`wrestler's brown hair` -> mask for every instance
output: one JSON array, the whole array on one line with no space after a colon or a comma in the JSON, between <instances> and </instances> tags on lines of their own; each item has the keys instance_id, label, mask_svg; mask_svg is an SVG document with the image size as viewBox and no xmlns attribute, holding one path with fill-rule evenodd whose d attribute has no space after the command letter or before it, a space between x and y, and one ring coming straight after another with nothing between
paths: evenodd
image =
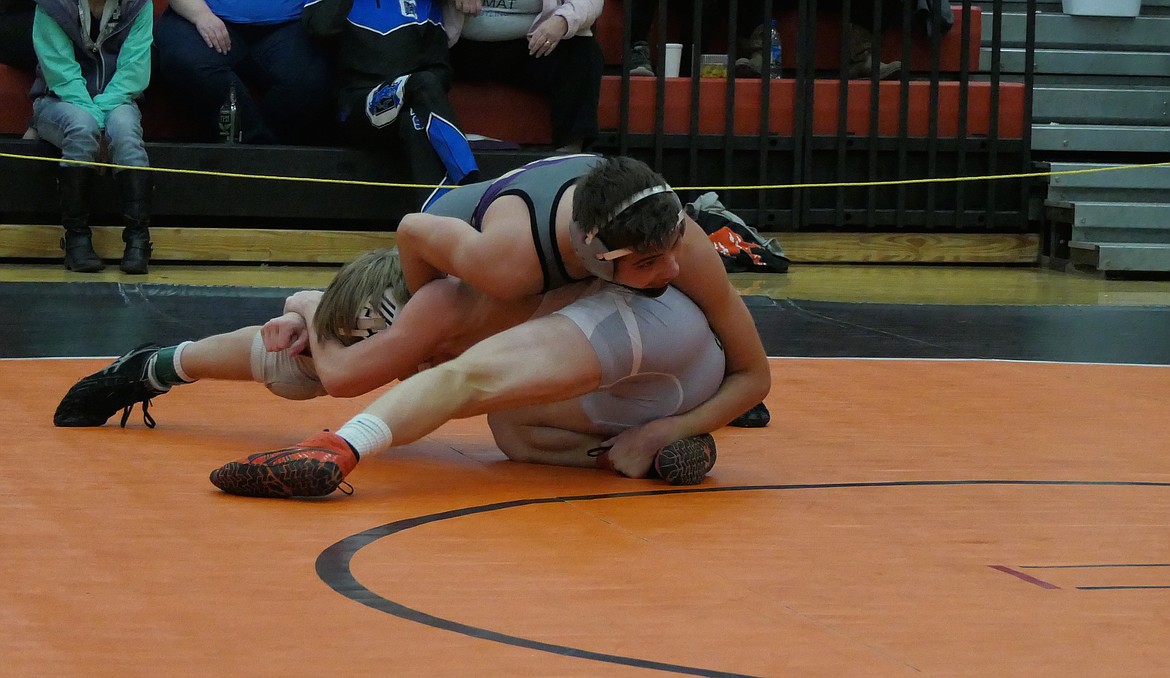
<instances>
[{"instance_id":1,"label":"wrestler's brown hair","mask_svg":"<svg viewBox=\"0 0 1170 678\"><path fill-rule=\"evenodd\" d=\"M335 340L347 346L356 342L358 338L353 334L358 316L367 305L378 308L387 289L393 289L394 297L404 303L410 296L405 281L397 248L382 248L362 254L341 268L324 292L314 316L313 330L320 341Z\"/></svg>"},{"instance_id":2,"label":"wrestler's brown hair","mask_svg":"<svg viewBox=\"0 0 1170 678\"><path fill-rule=\"evenodd\" d=\"M577 183L573 199L573 215L579 226L587 233L595 232L610 250L629 247L638 252L646 252L664 249L673 243L677 229L679 205L675 196L669 192L651 196L639 201L616 216L612 214L623 202L644 189L666 184L665 180L645 163L629 157L615 156L605 158Z\"/></svg>"}]
</instances>

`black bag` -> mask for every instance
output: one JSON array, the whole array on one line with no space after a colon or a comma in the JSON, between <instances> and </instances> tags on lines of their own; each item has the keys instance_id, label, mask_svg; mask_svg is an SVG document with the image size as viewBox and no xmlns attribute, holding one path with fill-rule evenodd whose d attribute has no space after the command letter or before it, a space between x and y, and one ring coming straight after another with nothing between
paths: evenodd
<instances>
[{"instance_id":1,"label":"black bag","mask_svg":"<svg viewBox=\"0 0 1170 678\"><path fill-rule=\"evenodd\" d=\"M775 239L765 239L754 229L722 205L716 193L708 192L686 206L686 211L703 229L721 256L727 273L756 272L787 273L790 262Z\"/></svg>"}]
</instances>

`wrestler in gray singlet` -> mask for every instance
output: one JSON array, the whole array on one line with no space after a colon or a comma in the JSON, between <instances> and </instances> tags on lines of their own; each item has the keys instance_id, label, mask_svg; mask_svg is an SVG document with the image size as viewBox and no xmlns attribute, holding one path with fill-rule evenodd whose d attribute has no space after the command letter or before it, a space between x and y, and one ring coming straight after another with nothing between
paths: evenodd
<instances>
[{"instance_id":1,"label":"wrestler in gray singlet","mask_svg":"<svg viewBox=\"0 0 1170 678\"><path fill-rule=\"evenodd\" d=\"M603 435L614 435L626 429L692 409L712 397L721 385L725 374L725 356L702 311L683 293L671 286L659 297L649 297L617 285L605 283L598 292L585 296L555 313L571 319L590 341L602 366L602 388L579 398L584 411Z\"/></svg>"},{"instance_id":2,"label":"wrestler in gray singlet","mask_svg":"<svg viewBox=\"0 0 1170 678\"><path fill-rule=\"evenodd\" d=\"M531 162L497 179L468 185L450 190L423 208L425 213L457 218L469 223L477 230L481 230L482 219L490 204L498 197L512 195L520 196L528 205L534 242L541 265L544 283L542 291L546 292L573 281L566 270L557 245L555 217L560 200L565 191L591 170L604 157L590 154L578 154L550 158Z\"/></svg>"}]
</instances>

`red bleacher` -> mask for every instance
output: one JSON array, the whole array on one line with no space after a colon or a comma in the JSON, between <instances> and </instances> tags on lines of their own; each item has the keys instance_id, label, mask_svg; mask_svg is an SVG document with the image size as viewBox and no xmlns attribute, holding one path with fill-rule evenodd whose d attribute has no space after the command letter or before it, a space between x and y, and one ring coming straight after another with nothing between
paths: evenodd
<instances>
[{"instance_id":1,"label":"red bleacher","mask_svg":"<svg viewBox=\"0 0 1170 678\"><path fill-rule=\"evenodd\" d=\"M549 144L552 136L545 97L492 83L456 83L450 96L466 132L527 144ZM32 112L27 96L32 76L0 65L0 134L22 135ZM176 106L149 91L143 104L144 134L149 141L182 140L186 135L186 120ZM963 22L970 22L969 64L978 64L982 12L975 6L967 16L955 6L956 26L941 39L940 70L945 74L959 71ZM725 79L703 79L699 88L700 134L723 134L725 122ZM690 134L690 78L668 79L664 109L666 133ZM630 132L652 133L655 120L655 81L646 77L631 80ZM608 66L621 64L622 0L609 0L595 29ZM790 136L794 128L795 81L786 79L771 82L770 133ZM736 81L735 133L752 135L759 132L760 81L740 80ZM1021 85L1005 86L1000 91L998 135L1005 138L1022 138L1024 94ZM834 78L815 83L815 134L836 134L838 96L842 85ZM869 81L850 81L847 85L848 101L847 129L851 134L869 134ZM839 18L827 15L819 20L816 61L818 68L837 69L839 62ZM991 121L990 90L987 83L971 83L968 102L968 134L987 133ZM930 82L917 78L910 83L909 136L927 136ZM958 133L959 85L955 82L941 82L938 115L939 137L955 137ZM899 82L879 83L879 134L898 134ZM602 130L617 130L620 110L620 77L611 75L603 79L599 116ZM931 51L926 35L913 36L909 70L918 73L930 71ZM791 9L778 15L782 41L787 45L796 45L796 21ZM883 60L900 59L901 37L897 31L887 31L882 44ZM785 49L785 67L795 68L795 49ZM166 7L166 0L156 0L156 14Z\"/></svg>"},{"instance_id":2,"label":"red bleacher","mask_svg":"<svg viewBox=\"0 0 1170 678\"><path fill-rule=\"evenodd\" d=\"M970 22L968 53L970 67L973 71L979 62L982 20L981 7L971 7L969 15L964 12L962 6L952 6L955 19L952 29L940 37L940 70L944 73L954 73L960 71L964 23ZM623 0L606 0L602 14L595 25L595 32L601 45L606 65L616 65L622 63L622 41ZM816 68L828 70L838 68L840 61L840 17L832 14L819 14L816 36ZM798 18L795 6L776 10L777 28L781 39L783 67L791 69L796 68L797 54L794 48L798 43ZM910 46L910 67L913 72L929 73L931 66L931 46L928 38L922 34L914 34ZM900 30L889 29L884 33L882 41L882 61L901 60L902 38ZM721 37L727 33L722 26L712 32ZM672 25L668 27L668 34L677 34L677 27ZM652 43L657 36L657 26L651 28ZM723 44L717 44L707 51L722 50Z\"/></svg>"}]
</instances>

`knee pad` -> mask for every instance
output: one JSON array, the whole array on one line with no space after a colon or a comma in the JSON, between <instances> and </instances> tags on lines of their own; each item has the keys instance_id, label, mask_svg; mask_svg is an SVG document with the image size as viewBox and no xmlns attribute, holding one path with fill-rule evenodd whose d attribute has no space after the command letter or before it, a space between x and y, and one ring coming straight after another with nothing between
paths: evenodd
<instances>
[{"instance_id":1,"label":"knee pad","mask_svg":"<svg viewBox=\"0 0 1170 678\"><path fill-rule=\"evenodd\" d=\"M403 107L405 85L412 75L404 75L390 82L380 84L367 94L365 113L372 126L380 128L390 125L396 120Z\"/></svg>"},{"instance_id":2,"label":"knee pad","mask_svg":"<svg viewBox=\"0 0 1170 678\"><path fill-rule=\"evenodd\" d=\"M269 352L265 349L262 337L258 331L251 349L251 367L253 380L264 385L275 395L291 400L306 400L325 395L326 391L317 378L310 358L290 355L287 351Z\"/></svg>"}]
</instances>

